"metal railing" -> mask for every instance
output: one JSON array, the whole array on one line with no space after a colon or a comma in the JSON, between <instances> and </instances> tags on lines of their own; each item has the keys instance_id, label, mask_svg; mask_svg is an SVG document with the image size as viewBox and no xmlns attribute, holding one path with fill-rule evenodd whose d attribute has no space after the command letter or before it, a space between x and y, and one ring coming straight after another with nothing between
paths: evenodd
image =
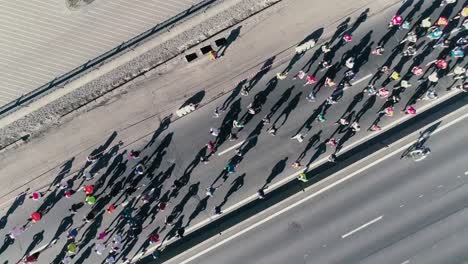
<instances>
[{"instance_id":1,"label":"metal railing","mask_svg":"<svg viewBox=\"0 0 468 264\"><path fill-rule=\"evenodd\" d=\"M205 0L192 6L188 9L142 33L97 57L76 68L33 90L27 93L22 95L17 99L0 107L0 118L32 101L47 92L51 91L59 85L64 84L68 81L104 62L116 55L145 40L157 33L176 23L190 15L218 1L219 0Z\"/></svg>"}]
</instances>

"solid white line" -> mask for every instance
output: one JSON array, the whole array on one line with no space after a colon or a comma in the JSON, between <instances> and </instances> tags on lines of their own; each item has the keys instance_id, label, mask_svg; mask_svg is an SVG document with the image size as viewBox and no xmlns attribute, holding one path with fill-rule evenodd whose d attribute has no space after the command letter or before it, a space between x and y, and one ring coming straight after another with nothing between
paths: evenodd
<instances>
[{"instance_id":1,"label":"solid white line","mask_svg":"<svg viewBox=\"0 0 468 264\"><path fill-rule=\"evenodd\" d=\"M383 218L383 215L380 216L368 222L353 230L343 235L342 234L342 238L345 238L371 225L379 221Z\"/></svg>"},{"instance_id":2,"label":"solid white line","mask_svg":"<svg viewBox=\"0 0 468 264\"><path fill-rule=\"evenodd\" d=\"M229 148L223 151L218 153L218 156L220 156L232 150L237 148L242 145L245 141L245 140L241 142L240 142L237 144L236 144Z\"/></svg>"},{"instance_id":3,"label":"solid white line","mask_svg":"<svg viewBox=\"0 0 468 264\"><path fill-rule=\"evenodd\" d=\"M464 174L467 175L468 175L468 171L465 171Z\"/></svg>"},{"instance_id":4,"label":"solid white line","mask_svg":"<svg viewBox=\"0 0 468 264\"><path fill-rule=\"evenodd\" d=\"M365 76L360 79L359 79L352 83L352 85L358 84L359 83L373 76L373 74L369 74Z\"/></svg>"},{"instance_id":5,"label":"solid white line","mask_svg":"<svg viewBox=\"0 0 468 264\"><path fill-rule=\"evenodd\" d=\"M411 261L407 260L401 263L402 264L409 264L410 262Z\"/></svg>"}]
</instances>

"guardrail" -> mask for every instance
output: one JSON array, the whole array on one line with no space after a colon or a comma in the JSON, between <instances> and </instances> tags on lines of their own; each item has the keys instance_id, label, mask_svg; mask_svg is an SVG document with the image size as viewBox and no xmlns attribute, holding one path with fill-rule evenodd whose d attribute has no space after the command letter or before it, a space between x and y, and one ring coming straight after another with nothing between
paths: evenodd
<instances>
[{"instance_id":1,"label":"guardrail","mask_svg":"<svg viewBox=\"0 0 468 264\"><path fill-rule=\"evenodd\" d=\"M75 77L83 73L104 62L114 56L145 40L164 29L176 23L182 19L218 1L219 0L205 0L192 6L188 9L142 33L112 49L99 56L72 70L39 87L38 88L23 95L17 99L7 104L0 107L0 118L32 101L38 97L46 93L51 91L59 85L63 84Z\"/></svg>"}]
</instances>

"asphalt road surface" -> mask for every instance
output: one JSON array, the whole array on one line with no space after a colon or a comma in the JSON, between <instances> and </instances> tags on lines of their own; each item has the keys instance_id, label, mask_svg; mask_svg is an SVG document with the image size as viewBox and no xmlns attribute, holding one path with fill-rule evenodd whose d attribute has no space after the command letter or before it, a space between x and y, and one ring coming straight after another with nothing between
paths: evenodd
<instances>
[{"instance_id":1,"label":"asphalt road surface","mask_svg":"<svg viewBox=\"0 0 468 264\"><path fill-rule=\"evenodd\" d=\"M68 210L71 205L84 200L84 195L81 191L68 198L63 198L63 192L54 188L40 201L29 200L22 196L2 215L0 235L4 235L16 225L23 225L30 214L37 210L47 212L41 221L33 226L11 244L6 241L0 247L0 258L2 262L15 263L23 256L42 247L55 238L59 238L55 245L41 253L41 263L59 263L66 255L66 247L70 242L65 239L67 230L84 224L81 219L91 211L96 213L95 221L81 227L77 240L81 243L73 263L102 263L108 254L98 255L93 252L97 234L107 229L112 231L108 238L118 233L125 234L127 229L120 221L125 193L111 194L113 190L122 190L133 182L139 189L127 200L134 208L132 215L136 217L143 228L138 240L127 239L121 253L116 258L121 262L124 257L133 257L150 248L147 237L152 233L159 233L162 241L174 237L176 231L182 228L189 229L198 224L208 222L215 218L214 208L218 207L223 212L228 212L232 206L247 198L255 195L259 188L267 189L285 180L287 176L298 171L290 166L297 158L305 165L326 162L326 157L336 150L325 144L325 140L333 134L343 142L343 150L366 140L374 132L366 131L376 119L376 115L386 100L365 95L361 92L380 65L393 63L402 67L401 72L406 73L411 61L401 61L400 50L391 51L406 32L402 30L386 37L388 21L400 7L392 7L372 17L367 17L365 11L360 22L349 21L348 29L353 35L353 42L339 46L339 33L334 40L336 51L332 61L340 63L349 56L356 56L358 73L351 87L338 96L338 103L331 106L325 113L326 122L317 122L317 116L323 109L323 102L333 93L333 89L314 85L304 86L304 80L292 80L292 76L301 69L313 73L322 57L316 50L311 50L292 63L287 63L265 72L248 80L252 86L249 96L243 97L238 94L240 88L191 114L187 117L170 124L162 125L151 139L138 146L142 151L139 161L126 159L130 149L122 149L112 136L98 151L106 150L100 160L90 167L95 174L97 203L93 206L86 205L72 217ZM246 123L244 129L239 129L237 141L222 140L208 164L202 164L199 157L206 152L205 144L215 138L209 134L209 127L230 128L234 119L240 119L244 114ZM416 4L400 9L403 15L410 14L415 21L422 12L438 17L442 11L455 14L459 7L446 9L421 1ZM379 124L383 127L407 117L399 112L412 98L418 85L416 76L409 79L414 86L401 94L401 102L397 105L394 117L383 117ZM335 132L338 126L334 122L354 111L362 129L354 134L348 129ZM371 50L382 38L386 43L387 55L375 57L370 54ZM261 120L268 113L277 130L276 137L268 134ZM438 85L440 97L447 95L445 88L454 84L451 77L440 78ZM247 107L254 98L260 102L261 111L252 117L247 114ZM233 159L237 160L236 172L223 178L223 168ZM425 63L437 57L443 51L438 50L422 53L419 58ZM142 176L137 176L132 173L138 161L146 165L146 173ZM153 202L143 205L140 194L146 194L154 187ZM76 191L83 183L78 173L70 181ZM276 80L276 73L285 69L291 72L286 80ZM168 200L167 208L162 212L156 211L157 201ZM305 98L314 86L316 93L316 102L309 102ZM303 143L289 139L298 132L306 135ZM114 213L108 214L105 210L110 202L119 205ZM164 226L164 218L169 215L174 216L174 226ZM205 196L205 189L211 185L215 188L213 197ZM345 68L342 64L336 74L336 81L341 80ZM213 118L214 109L226 107L219 118ZM416 103L417 109L435 102L423 100ZM378 217L378 215L364 215L355 225L368 221L367 217ZM63 174L59 174L51 186L60 183ZM178 189L171 187L176 179L182 182ZM241 148L242 158L236 155L235 148ZM340 219L336 214L321 220ZM317 78L324 78L324 72L317 71ZM450 66L454 66L456 61L451 59ZM63 171L67 173L68 167L64 166ZM388 87L398 84L393 81Z\"/></svg>"},{"instance_id":2,"label":"asphalt road surface","mask_svg":"<svg viewBox=\"0 0 468 264\"><path fill-rule=\"evenodd\" d=\"M433 151L426 159L418 162L400 159L401 153L397 153L376 166L356 175L349 180L299 205L246 233L201 256L189 263L211 264L220 263L298 264L311 263L428 263L463 263L468 257L467 247L468 223L468 164L467 141L463 139L468 123L466 118L449 128L431 136L425 145Z\"/></svg>"}]
</instances>

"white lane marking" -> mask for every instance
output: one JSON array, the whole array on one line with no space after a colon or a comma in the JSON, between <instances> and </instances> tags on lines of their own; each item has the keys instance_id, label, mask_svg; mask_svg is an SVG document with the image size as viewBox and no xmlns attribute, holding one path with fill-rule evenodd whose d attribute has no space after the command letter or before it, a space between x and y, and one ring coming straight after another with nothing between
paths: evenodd
<instances>
[{"instance_id":1,"label":"white lane marking","mask_svg":"<svg viewBox=\"0 0 468 264\"><path fill-rule=\"evenodd\" d=\"M360 79L359 79L352 83L352 85L358 84L359 83L373 76L373 74L369 74L365 76Z\"/></svg>"},{"instance_id":2,"label":"white lane marking","mask_svg":"<svg viewBox=\"0 0 468 264\"><path fill-rule=\"evenodd\" d=\"M232 150L237 148L242 145L245 141L245 140L241 142L240 142L225 150L218 153L218 156L220 156Z\"/></svg>"},{"instance_id":3,"label":"white lane marking","mask_svg":"<svg viewBox=\"0 0 468 264\"><path fill-rule=\"evenodd\" d=\"M411 261L407 260L401 263L402 264L409 264L410 262Z\"/></svg>"},{"instance_id":4,"label":"white lane marking","mask_svg":"<svg viewBox=\"0 0 468 264\"><path fill-rule=\"evenodd\" d=\"M459 176L458 174L457 178L461 178L460 174Z\"/></svg>"},{"instance_id":5,"label":"white lane marking","mask_svg":"<svg viewBox=\"0 0 468 264\"><path fill-rule=\"evenodd\" d=\"M380 216L358 227L347 233L343 235L342 234L342 238L345 238L367 227L379 221L383 218L383 215Z\"/></svg>"},{"instance_id":6,"label":"white lane marking","mask_svg":"<svg viewBox=\"0 0 468 264\"><path fill-rule=\"evenodd\" d=\"M465 171L464 174L467 175L468 175L468 171Z\"/></svg>"},{"instance_id":7,"label":"white lane marking","mask_svg":"<svg viewBox=\"0 0 468 264\"><path fill-rule=\"evenodd\" d=\"M417 197L421 198L425 195L422 194Z\"/></svg>"},{"instance_id":8,"label":"white lane marking","mask_svg":"<svg viewBox=\"0 0 468 264\"><path fill-rule=\"evenodd\" d=\"M401 203L400 208L404 207L404 204L402 204Z\"/></svg>"},{"instance_id":9,"label":"white lane marking","mask_svg":"<svg viewBox=\"0 0 468 264\"><path fill-rule=\"evenodd\" d=\"M400 152L414 144L414 142L406 144L395 151L374 162L343 178L334 183L326 186L322 189L312 194L308 197L312 198L351 178L357 174L379 163L385 159ZM205 254L211 250L218 247L264 223L288 210L280 210L279 212L275 213L251 226L239 232L231 238L227 238L203 251L198 253L195 257L191 257L190 260L196 259L200 256ZM303 170L298 171L273 184L268 189L270 192L297 177L300 173L313 167L314 165L317 166L327 161L327 158L323 158ZM256 193L225 209L223 214L233 211L245 204L258 198ZM215 220L220 217L215 215L204 220L186 229L186 234L188 234ZM453 120L438 127L433 133L433 135L447 128L465 118L468 117L468 112L465 112L462 116L458 117ZM376 135L371 133L343 148L342 152L346 151ZM161 245L158 243L144 253L140 253L133 258L132 263L143 257L148 255ZM437 100L432 102L442 102L452 94L448 93ZM439 121L448 117L445 116L420 129L421 131ZM420 113L431 107L432 104L428 104L421 107ZM399 120L402 122L411 117L407 115ZM395 145L407 138L405 137L390 145ZM331 180L335 177L331 176L326 178L323 181ZM292 205L290 209L302 203L300 202ZM398 120L393 125L387 126L390 128L398 124ZM176 239L172 239L167 242L170 243ZM314 186L314 185L306 189L307 191ZM304 202L308 200L308 199L301 201ZM419 132L415 132L412 134L416 134ZM180 264L190 262L187 261ZM291 198L296 196L294 194ZM454 92L455 94L459 92Z\"/></svg>"}]
</instances>

